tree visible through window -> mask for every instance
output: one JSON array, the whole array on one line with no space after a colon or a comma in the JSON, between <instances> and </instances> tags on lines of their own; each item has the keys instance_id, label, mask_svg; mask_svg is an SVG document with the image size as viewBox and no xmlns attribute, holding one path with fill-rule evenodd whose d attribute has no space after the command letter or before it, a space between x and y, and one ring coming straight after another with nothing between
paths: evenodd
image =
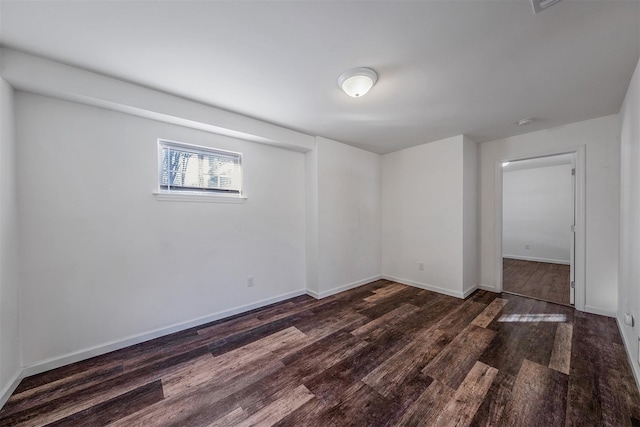
<instances>
[{"instance_id":1,"label":"tree visible through window","mask_svg":"<svg viewBox=\"0 0 640 427\"><path fill-rule=\"evenodd\" d=\"M241 194L241 154L237 153L173 142L159 140L159 187L161 191L168 191L215 192L224 193Z\"/></svg>"}]
</instances>

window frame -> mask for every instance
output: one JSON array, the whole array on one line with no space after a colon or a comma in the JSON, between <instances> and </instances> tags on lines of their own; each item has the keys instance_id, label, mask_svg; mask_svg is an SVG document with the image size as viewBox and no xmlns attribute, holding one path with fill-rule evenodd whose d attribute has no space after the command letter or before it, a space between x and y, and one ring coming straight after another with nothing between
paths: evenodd
<instances>
[{"instance_id":1,"label":"window frame","mask_svg":"<svg viewBox=\"0 0 640 427\"><path fill-rule=\"evenodd\" d=\"M162 138L157 138L157 189L154 193L158 201L180 201L203 202L242 203L248 198L244 195L243 180L243 155L239 152L186 143ZM228 191L220 189L181 189L175 190L162 188L162 175L163 171L162 152L164 148L173 148L190 152L195 154L212 155L219 155L236 158L238 159L239 171L239 191Z\"/></svg>"}]
</instances>

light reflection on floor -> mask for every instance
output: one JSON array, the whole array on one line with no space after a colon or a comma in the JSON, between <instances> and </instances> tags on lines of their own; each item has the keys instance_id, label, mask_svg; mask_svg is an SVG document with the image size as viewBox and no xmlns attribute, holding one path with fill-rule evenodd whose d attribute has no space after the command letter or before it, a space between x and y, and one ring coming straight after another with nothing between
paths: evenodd
<instances>
[{"instance_id":1,"label":"light reflection on floor","mask_svg":"<svg viewBox=\"0 0 640 427\"><path fill-rule=\"evenodd\" d=\"M507 314L509 315L504 315L499 318L498 322L567 322L567 316L563 314Z\"/></svg>"}]
</instances>

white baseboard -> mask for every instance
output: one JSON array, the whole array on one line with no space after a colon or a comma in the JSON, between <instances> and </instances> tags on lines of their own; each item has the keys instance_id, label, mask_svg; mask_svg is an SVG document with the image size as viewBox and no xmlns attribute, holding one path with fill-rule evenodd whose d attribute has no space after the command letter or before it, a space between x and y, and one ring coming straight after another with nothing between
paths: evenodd
<instances>
[{"instance_id":1,"label":"white baseboard","mask_svg":"<svg viewBox=\"0 0 640 427\"><path fill-rule=\"evenodd\" d=\"M479 289L491 292L498 293L498 292L495 285L490 285L478 284L478 289Z\"/></svg>"},{"instance_id":2,"label":"white baseboard","mask_svg":"<svg viewBox=\"0 0 640 427\"><path fill-rule=\"evenodd\" d=\"M321 299L320 296L320 294L314 291L307 289L306 292L306 294L316 299Z\"/></svg>"},{"instance_id":3,"label":"white baseboard","mask_svg":"<svg viewBox=\"0 0 640 427\"><path fill-rule=\"evenodd\" d=\"M559 260L542 258L511 255L503 255L503 258L521 260L539 262L558 264L566 265L570 265L570 261L566 260Z\"/></svg>"},{"instance_id":4,"label":"white baseboard","mask_svg":"<svg viewBox=\"0 0 640 427\"><path fill-rule=\"evenodd\" d=\"M596 307L585 305L584 310L582 310L582 311L593 314L605 316L610 317L617 317L615 311L613 311L597 307Z\"/></svg>"},{"instance_id":5,"label":"white baseboard","mask_svg":"<svg viewBox=\"0 0 640 427\"><path fill-rule=\"evenodd\" d=\"M0 389L0 409L2 408L19 384L24 377L24 370L18 370L4 388Z\"/></svg>"},{"instance_id":6,"label":"white baseboard","mask_svg":"<svg viewBox=\"0 0 640 427\"><path fill-rule=\"evenodd\" d=\"M619 331L622 338L623 342L632 370L637 386L640 391L640 367L637 360L635 360L635 351L632 350L631 343L629 343L626 336L624 332L624 322L618 315L615 316Z\"/></svg>"},{"instance_id":7,"label":"white baseboard","mask_svg":"<svg viewBox=\"0 0 640 427\"><path fill-rule=\"evenodd\" d=\"M451 296L462 299L466 298L465 294L461 292L456 291L431 285L400 278L386 275L382 275L382 278L406 285L415 287ZM472 291L476 289L472 289Z\"/></svg>"},{"instance_id":8,"label":"white baseboard","mask_svg":"<svg viewBox=\"0 0 640 427\"><path fill-rule=\"evenodd\" d=\"M306 292L309 295L317 299L322 299L329 296L333 295L373 282L383 277L379 275L376 275L347 284L336 287L325 291L317 292L307 289Z\"/></svg>"},{"instance_id":9,"label":"white baseboard","mask_svg":"<svg viewBox=\"0 0 640 427\"><path fill-rule=\"evenodd\" d=\"M93 347L37 362L22 369L22 378L40 373L73 363L104 354L153 339L218 320L302 295L306 294L306 290L298 290L231 309L205 316L192 320L157 329L144 333L99 345Z\"/></svg>"},{"instance_id":10,"label":"white baseboard","mask_svg":"<svg viewBox=\"0 0 640 427\"><path fill-rule=\"evenodd\" d=\"M474 292L479 289L477 285L474 285L469 289L463 292L463 298L465 298L465 299L469 296Z\"/></svg>"}]
</instances>

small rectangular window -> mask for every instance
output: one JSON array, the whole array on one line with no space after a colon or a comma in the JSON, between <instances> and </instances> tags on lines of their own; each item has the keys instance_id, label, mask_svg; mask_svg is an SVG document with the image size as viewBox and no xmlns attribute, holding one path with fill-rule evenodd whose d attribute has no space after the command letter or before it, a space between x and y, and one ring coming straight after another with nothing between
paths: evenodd
<instances>
[{"instance_id":1,"label":"small rectangular window","mask_svg":"<svg viewBox=\"0 0 640 427\"><path fill-rule=\"evenodd\" d=\"M239 153L207 148L163 140L158 140L159 152L159 191L164 192L187 192L223 194L240 196L242 192L241 154Z\"/></svg>"}]
</instances>

